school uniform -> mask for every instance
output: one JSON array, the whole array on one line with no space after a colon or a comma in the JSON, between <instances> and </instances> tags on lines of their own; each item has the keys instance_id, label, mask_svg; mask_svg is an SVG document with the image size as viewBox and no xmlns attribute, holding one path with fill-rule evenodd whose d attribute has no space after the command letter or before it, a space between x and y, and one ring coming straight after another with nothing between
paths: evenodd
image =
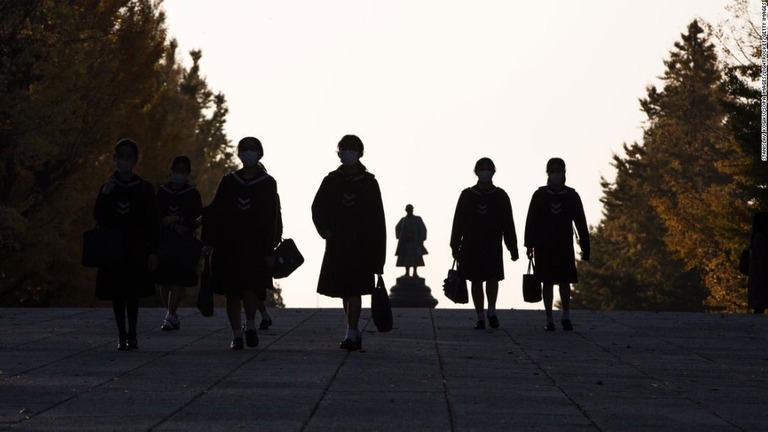
<instances>
[{"instance_id":1,"label":"school uniform","mask_svg":"<svg viewBox=\"0 0 768 432\"><path fill-rule=\"evenodd\" d=\"M330 237L326 239L326 246L316 292L330 297L345 298L373 293L376 284L375 275L382 274L386 256L386 227L380 188L374 175L366 171L358 174L347 175L340 168L328 174L323 180L312 203L312 216L316 229L322 236L326 231L330 232Z\"/></svg>"},{"instance_id":2,"label":"school uniform","mask_svg":"<svg viewBox=\"0 0 768 432\"><path fill-rule=\"evenodd\" d=\"M533 193L528 212L525 230L525 246L534 249L535 271L538 280L544 283L554 284L577 283L578 281L573 243L574 225L576 229L583 254L588 258L590 251L590 239L582 203L579 195L573 188L567 187L557 190L547 186L543 186Z\"/></svg>"},{"instance_id":3,"label":"school uniform","mask_svg":"<svg viewBox=\"0 0 768 432\"><path fill-rule=\"evenodd\" d=\"M457 204L453 221L450 243L453 254L457 257L459 274L464 278L471 281L499 281L504 279L502 240L511 255L517 255L517 241L510 200L506 192L499 187L493 186L485 190L476 185L462 191Z\"/></svg>"},{"instance_id":4,"label":"school uniform","mask_svg":"<svg viewBox=\"0 0 768 432\"><path fill-rule=\"evenodd\" d=\"M154 294L154 282L149 269L149 255L157 255L159 222L157 215L154 190L149 182L134 174L132 178L124 182L114 178L115 186L109 194L103 193L103 188L99 191L94 208L94 218L99 226L122 230L122 262L115 268L98 268L95 295L101 300L118 300L150 296Z\"/></svg>"},{"instance_id":5,"label":"school uniform","mask_svg":"<svg viewBox=\"0 0 768 432\"><path fill-rule=\"evenodd\" d=\"M271 286L272 278L263 258L272 255L276 245L278 218L278 199L276 181L270 175L263 171L258 172L254 178L245 178L241 170L227 174L221 179L213 201L204 211L203 220L203 241L214 248L211 257L211 275L214 292L229 296L241 296L244 290L255 290L259 299L266 300L266 289Z\"/></svg>"},{"instance_id":6,"label":"school uniform","mask_svg":"<svg viewBox=\"0 0 768 432\"><path fill-rule=\"evenodd\" d=\"M164 251L173 251L173 244L191 244L184 241L194 238L197 225L197 220L202 214L202 203L199 191L190 185L186 184L179 188L174 188L174 183L170 182L159 186L156 197L159 221L168 216L178 216L182 219L174 224L184 226L187 230L185 234L180 234L170 225L161 225L159 244L159 265L155 276L158 283L166 286L173 285L187 287L196 286L198 279L196 266L182 266L172 257L167 255Z\"/></svg>"}]
</instances>

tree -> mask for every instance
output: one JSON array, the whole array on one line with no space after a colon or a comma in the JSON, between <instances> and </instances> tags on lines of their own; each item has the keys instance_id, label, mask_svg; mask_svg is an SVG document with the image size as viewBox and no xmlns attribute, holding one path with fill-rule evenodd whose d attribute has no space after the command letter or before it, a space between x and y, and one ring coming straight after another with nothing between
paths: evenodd
<instances>
[{"instance_id":1,"label":"tree","mask_svg":"<svg viewBox=\"0 0 768 432\"><path fill-rule=\"evenodd\" d=\"M220 177L233 166L224 129L227 111L225 96L211 92L199 74L199 52L192 53L194 64L189 71L176 62L176 42L167 40L164 14L152 0L91 0L59 2L51 0L0 1L0 305L92 305L93 272L79 265L81 233L93 225L92 206L99 187L113 169L111 155L118 138L133 137L141 144L138 172L156 184L167 179L169 161L178 153L189 153L198 168L197 185L209 198Z\"/></svg>"},{"instance_id":2,"label":"tree","mask_svg":"<svg viewBox=\"0 0 768 432\"><path fill-rule=\"evenodd\" d=\"M702 311L707 293L696 270L685 270L684 263L674 257L664 242L665 226L643 192L643 186L653 173L644 163L644 148L636 143L630 146L624 145L625 158L614 155L613 166L618 170L614 184L602 179L604 212L602 221L591 233L593 251L590 262L579 265L579 282L574 289L572 307L606 310L669 310Z\"/></svg>"},{"instance_id":3,"label":"tree","mask_svg":"<svg viewBox=\"0 0 768 432\"><path fill-rule=\"evenodd\" d=\"M668 248L684 261L687 269L700 269L710 295L706 302L709 308L734 311L743 309L745 301L735 263L743 244L735 241L749 229L749 194L741 187L743 167L747 165L747 160L727 124L726 102L730 99L725 88L715 48L695 19L670 54L662 80L664 87L660 91L652 86L648 89L648 97L641 101L641 107L648 117L648 126L644 132L645 162L659 174L651 177L644 187L651 204L663 221L666 231L664 238Z\"/></svg>"}]
</instances>

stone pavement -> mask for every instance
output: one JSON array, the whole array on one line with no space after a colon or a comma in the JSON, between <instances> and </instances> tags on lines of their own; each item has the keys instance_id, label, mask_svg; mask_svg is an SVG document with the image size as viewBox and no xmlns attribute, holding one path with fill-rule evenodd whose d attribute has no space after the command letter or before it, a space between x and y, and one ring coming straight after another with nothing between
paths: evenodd
<instances>
[{"instance_id":1,"label":"stone pavement","mask_svg":"<svg viewBox=\"0 0 768 432\"><path fill-rule=\"evenodd\" d=\"M161 332L162 310L141 308L139 350L118 353L111 309L0 309L0 430L59 431L117 430L134 431L199 431L430 430L443 431L548 430L605 431L644 430L711 431L768 430L768 316L673 313L573 311L574 332L544 333L542 311L500 311L501 329L473 330L474 313L466 309L395 309L395 330L377 334L365 308L364 351L348 353L337 348L345 330L341 309L285 309L272 311L274 326L261 334L258 348L235 352L227 350L231 336L220 308L212 318L204 318L194 309L181 309L181 331Z\"/></svg>"}]
</instances>

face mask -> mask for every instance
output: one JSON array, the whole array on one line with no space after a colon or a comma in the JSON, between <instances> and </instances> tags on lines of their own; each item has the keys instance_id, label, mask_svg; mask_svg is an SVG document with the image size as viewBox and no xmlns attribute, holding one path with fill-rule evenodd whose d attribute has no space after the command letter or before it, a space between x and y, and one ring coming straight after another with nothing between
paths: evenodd
<instances>
[{"instance_id":1,"label":"face mask","mask_svg":"<svg viewBox=\"0 0 768 432\"><path fill-rule=\"evenodd\" d=\"M548 175L548 179L547 184L553 186L560 186L564 185L565 181L565 174L563 173L549 173Z\"/></svg>"},{"instance_id":2,"label":"face mask","mask_svg":"<svg viewBox=\"0 0 768 432\"><path fill-rule=\"evenodd\" d=\"M171 172L171 178L173 183L181 185L186 184L186 183L188 179L188 175L184 173Z\"/></svg>"},{"instance_id":3,"label":"face mask","mask_svg":"<svg viewBox=\"0 0 768 432\"><path fill-rule=\"evenodd\" d=\"M481 171L477 171L477 175L480 182L487 183L491 182L492 179L495 173L493 171L483 170Z\"/></svg>"},{"instance_id":4,"label":"face mask","mask_svg":"<svg viewBox=\"0 0 768 432\"><path fill-rule=\"evenodd\" d=\"M135 161L133 159L115 158L116 163L117 171L121 173L129 173L135 165Z\"/></svg>"},{"instance_id":5,"label":"face mask","mask_svg":"<svg viewBox=\"0 0 768 432\"><path fill-rule=\"evenodd\" d=\"M238 153L238 156L245 167L250 167L254 166L258 163L261 156L259 152L254 150L246 150Z\"/></svg>"},{"instance_id":6,"label":"face mask","mask_svg":"<svg viewBox=\"0 0 768 432\"><path fill-rule=\"evenodd\" d=\"M341 163L346 166L351 166L357 164L359 160L359 152L352 150L342 150L338 152Z\"/></svg>"}]
</instances>

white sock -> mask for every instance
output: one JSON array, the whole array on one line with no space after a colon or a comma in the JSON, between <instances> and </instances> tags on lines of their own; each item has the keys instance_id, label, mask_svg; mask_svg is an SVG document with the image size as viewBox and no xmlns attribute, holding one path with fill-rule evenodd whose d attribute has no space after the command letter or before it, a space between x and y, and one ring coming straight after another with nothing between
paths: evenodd
<instances>
[{"instance_id":1,"label":"white sock","mask_svg":"<svg viewBox=\"0 0 768 432\"><path fill-rule=\"evenodd\" d=\"M246 329L249 330L256 330L255 318L251 320L246 320Z\"/></svg>"},{"instance_id":2,"label":"white sock","mask_svg":"<svg viewBox=\"0 0 768 432\"><path fill-rule=\"evenodd\" d=\"M562 313L562 319L565 320L570 320L570 315L569 310L563 310Z\"/></svg>"},{"instance_id":3,"label":"white sock","mask_svg":"<svg viewBox=\"0 0 768 432\"><path fill-rule=\"evenodd\" d=\"M356 341L358 339L359 335L359 331L351 329L348 329L347 332L346 338L352 341Z\"/></svg>"},{"instance_id":4,"label":"white sock","mask_svg":"<svg viewBox=\"0 0 768 432\"><path fill-rule=\"evenodd\" d=\"M233 338L242 338L243 336L243 332L241 328L236 328L238 329L233 329Z\"/></svg>"}]
</instances>

